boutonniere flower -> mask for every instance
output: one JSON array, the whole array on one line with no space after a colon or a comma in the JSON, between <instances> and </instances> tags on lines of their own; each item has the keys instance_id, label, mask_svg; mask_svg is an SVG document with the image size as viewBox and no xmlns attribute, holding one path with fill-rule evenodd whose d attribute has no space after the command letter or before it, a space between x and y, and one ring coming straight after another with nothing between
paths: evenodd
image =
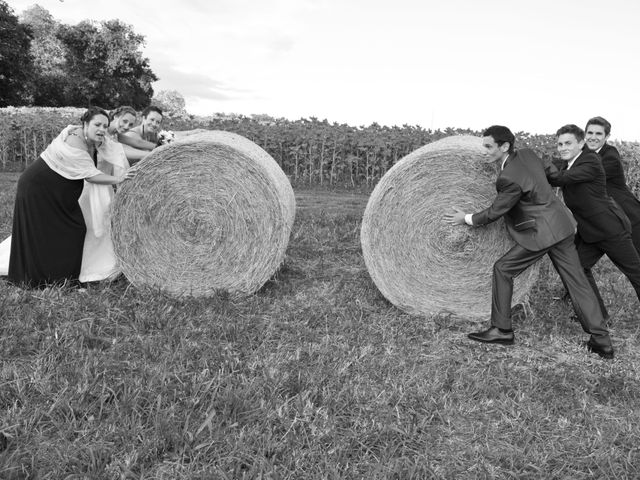
<instances>
[{"instance_id":1,"label":"boutonniere flower","mask_svg":"<svg viewBox=\"0 0 640 480\"><path fill-rule=\"evenodd\" d=\"M158 145L163 145L168 144L173 142L175 138L174 131L163 130L158 133Z\"/></svg>"}]
</instances>

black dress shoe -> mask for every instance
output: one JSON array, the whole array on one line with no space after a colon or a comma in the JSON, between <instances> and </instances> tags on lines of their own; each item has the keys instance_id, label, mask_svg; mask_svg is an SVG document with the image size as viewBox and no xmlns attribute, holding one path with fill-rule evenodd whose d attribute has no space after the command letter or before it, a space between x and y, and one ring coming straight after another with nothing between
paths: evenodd
<instances>
[{"instance_id":1,"label":"black dress shoe","mask_svg":"<svg viewBox=\"0 0 640 480\"><path fill-rule=\"evenodd\" d=\"M499 344L510 345L514 343L514 332L509 332L507 333L500 331L497 327L493 326L488 329L484 331L476 332L468 334L468 338L477 341L485 343L494 343Z\"/></svg>"},{"instance_id":2,"label":"black dress shoe","mask_svg":"<svg viewBox=\"0 0 640 480\"><path fill-rule=\"evenodd\" d=\"M590 352L598 354L601 357L607 359L614 359L614 351L612 346L601 346L591 343L591 341L586 341L585 345Z\"/></svg>"}]
</instances>

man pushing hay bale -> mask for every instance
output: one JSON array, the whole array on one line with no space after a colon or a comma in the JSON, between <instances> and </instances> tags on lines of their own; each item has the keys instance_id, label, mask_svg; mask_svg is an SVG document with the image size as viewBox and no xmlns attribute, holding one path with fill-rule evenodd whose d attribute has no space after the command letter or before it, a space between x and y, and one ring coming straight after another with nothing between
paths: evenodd
<instances>
[{"instance_id":1,"label":"man pushing hay bale","mask_svg":"<svg viewBox=\"0 0 640 480\"><path fill-rule=\"evenodd\" d=\"M442 214L454 205L469 211L477 211L489 205L495 196L495 166L485 162L481 138L472 136L454 136L426 145L403 158L386 173L372 193L365 210L361 231L361 242L365 263L374 282L383 295L396 306L411 314L430 315L446 312L472 319L485 319L491 312L491 280L493 263L514 244L505 230L502 220L482 228L458 229L442 221ZM516 279L513 298L514 303L523 302L537 277L537 267L533 266Z\"/></svg>"},{"instance_id":2,"label":"man pushing hay bale","mask_svg":"<svg viewBox=\"0 0 640 480\"><path fill-rule=\"evenodd\" d=\"M155 286L171 293L181 295L206 296L220 290L236 293L254 293L272 276L283 261L295 215L295 200L293 190L285 174L267 152L246 138L229 132L206 131L179 138L173 143L156 149L140 163L135 178L118 189L113 206L112 221L112 236L116 253L123 272L132 284Z\"/></svg>"}]
</instances>

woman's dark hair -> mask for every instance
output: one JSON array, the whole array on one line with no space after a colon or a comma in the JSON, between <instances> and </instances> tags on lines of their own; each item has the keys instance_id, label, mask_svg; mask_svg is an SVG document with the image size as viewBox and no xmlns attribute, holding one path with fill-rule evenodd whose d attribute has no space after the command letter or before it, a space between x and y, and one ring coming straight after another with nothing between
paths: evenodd
<instances>
[{"instance_id":1,"label":"woman's dark hair","mask_svg":"<svg viewBox=\"0 0 640 480\"><path fill-rule=\"evenodd\" d=\"M147 107L142 111L142 117L146 118L151 111L155 112L162 116L163 116L163 112L162 112L161 108L160 108L156 106L152 105Z\"/></svg>"},{"instance_id":2,"label":"woman's dark hair","mask_svg":"<svg viewBox=\"0 0 640 480\"><path fill-rule=\"evenodd\" d=\"M94 117L98 115L102 115L109 119L110 119L109 115L106 110L96 106L90 106L83 114L80 119L83 124L91 121Z\"/></svg>"},{"instance_id":3,"label":"woman's dark hair","mask_svg":"<svg viewBox=\"0 0 640 480\"><path fill-rule=\"evenodd\" d=\"M135 117L137 117L137 113L133 107L129 106L120 106L110 112L110 120L112 120L125 114L128 113L134 116Z\"/></svg>"},{"instance_id":4,"label":"woman's dark hair","mask_svg":"<svg viewBox=\"0 0 640 480\"><path fill-rule=\"evenodd\" d=\"M515 137L513 133L507 127L499 125L493 125L486 129L483 133L483 137L491 136L498 146L500 146L505 143L509 143L508 153L513 153L514 149Z\"/></svg>"}]
</instances>

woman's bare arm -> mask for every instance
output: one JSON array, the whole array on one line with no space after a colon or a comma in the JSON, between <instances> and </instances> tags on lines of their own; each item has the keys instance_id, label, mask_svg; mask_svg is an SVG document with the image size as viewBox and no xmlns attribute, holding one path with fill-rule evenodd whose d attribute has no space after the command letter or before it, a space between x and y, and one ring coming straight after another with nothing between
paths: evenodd
<instances>
[{"instance_id":1,"label":"woman's bare arm","mask_svg":"<svg viewBox=\"0 0 640 480\"><path fill-rule=\"evenodd\" d=\"M146 157L151 151L138 149L125 144L122 144L123 149L127 158L132 165L136 163Z\"/></svg>"},{"instance_id":2,"label":"woman's bare arm","mask_svg":"<svg viewBox=\"0 0 640 480\"><path fill-rule=\"evenodd\" d=\"M130 131L123 134L118 134L118 141L123 144L137 149L148 150L152 150L156 147L155 143L147 141L143 139L136 132Z\"/></svg>"},{"instance_id":3,"label":"woman's bare arm","mask_svg":"<svg viewBox=\"0 0 640 480\"><path fill-rule=\"evenodd\" d=\"M89 177L85 179L87 182L104 185L116 185L121 183L126 180L134 177L138 167L132 167L127 170L123 175L118 177L102 173Z\"/></svg>"}]
</instances>

